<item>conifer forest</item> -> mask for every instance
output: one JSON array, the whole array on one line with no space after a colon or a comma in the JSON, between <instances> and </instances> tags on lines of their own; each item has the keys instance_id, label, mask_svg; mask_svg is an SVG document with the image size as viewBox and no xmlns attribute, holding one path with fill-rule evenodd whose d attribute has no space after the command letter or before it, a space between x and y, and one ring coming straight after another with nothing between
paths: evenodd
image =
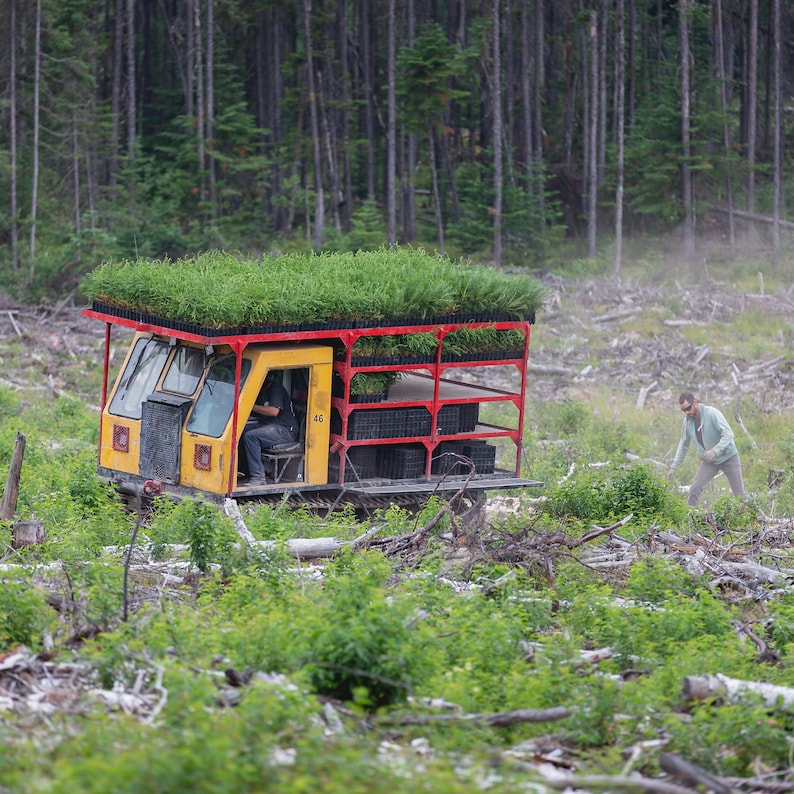
<instances>
[{"instance_id":1,"label":"conifer forest","mask_svg":"<svg viewBox=\"0 0 794 794\"><path fill-rule=\"evenodd\" d=\"M97 263L109 258L160 257L216 248L255 252L289 249L352 250L388 243L421 244L451 255L516 265L539 265L566 246L580 257L610 256L619 272L623 241L652 238L676 241L685 257L731 254L749 244L777 253L790 224L787 201L791 94L794 81L794 6L779 0L263 0L0 0L3 24L0 60L0 278L5 287L71 288Z\"/></svg>"}]
</instances>

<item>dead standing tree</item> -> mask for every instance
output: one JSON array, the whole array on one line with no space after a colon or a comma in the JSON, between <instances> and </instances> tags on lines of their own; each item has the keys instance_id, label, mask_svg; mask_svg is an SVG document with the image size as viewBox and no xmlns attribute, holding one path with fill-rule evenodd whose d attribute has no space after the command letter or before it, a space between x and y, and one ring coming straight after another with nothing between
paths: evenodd
<instances>
[{"instance_id":1,"label":"dead standing tree","mask_svg":"<svg viewBox=\"0 0 794 794\"><path fill-rule=\"evenodd\" d=\"M0 505L0 520L9 522L13 521L17 505L22 465L26 443L26 437L18 431L17 435L6 485ZM12 545L16 548L43 542L45 536L43 523L39 521L19 521L12 524L13 541Z\"/></svg>"}]
</instances>

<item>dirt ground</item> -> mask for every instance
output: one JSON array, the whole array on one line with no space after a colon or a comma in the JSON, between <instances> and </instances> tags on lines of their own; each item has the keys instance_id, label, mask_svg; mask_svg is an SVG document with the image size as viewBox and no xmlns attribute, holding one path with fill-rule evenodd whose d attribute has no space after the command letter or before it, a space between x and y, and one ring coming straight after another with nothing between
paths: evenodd
<instances>
[{"instance_id":1,"label":"dirt ground","mask_svg":"<svg viewBox=\"0 0 794 794\"><path fill-rule=\"evenodd\" d=\"M794 410L794 330L790 319L794 311L794 288L767 295L761 282L756 293L740 292L708 279L694 286L668 285L664 288L598 279L573 280L547 274L539 277L551 294L533 329L530 353L530 394L540 399L585 398L589 390L606 385L634 402L665 405L675 401L680 391L689 389L712 404L728 407L740 400L752 400L771 412ZM82 306L71 297L58 305L25 306L0 296L0 385L19 391L37 389L74 395L89 405L98 405L101 397L101 378L105 325L82 316ZM780 320L776 338L765 340L764 350L772 352L759 359L739 358L733 349L723 349L714 344L692 344L683 333L690 326L712 327L752 310ZM111 369L118 368L132 334L114 325L111 336Z\"/></svg>"}]
</instances>

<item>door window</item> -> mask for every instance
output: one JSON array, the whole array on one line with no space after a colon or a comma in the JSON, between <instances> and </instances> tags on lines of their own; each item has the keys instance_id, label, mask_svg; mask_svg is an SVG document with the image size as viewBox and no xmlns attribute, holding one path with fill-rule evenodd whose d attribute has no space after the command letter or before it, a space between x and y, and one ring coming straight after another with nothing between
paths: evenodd
<instances>
[{"instance_id":1,"label":"door window","mask_svg":"<svg viewBox=\"0 0 794 794\"><path fill-rule=\"evenodd\" d=\"M232 353L218 359L212 363L208 374L187 424L187 431L216 438L221 436L232 414L234 403L234 391L236 360ZM241 381L241 390L244 384L251 367L251 362L244 358L242 362Z\"/></svg>"}]
</instances>

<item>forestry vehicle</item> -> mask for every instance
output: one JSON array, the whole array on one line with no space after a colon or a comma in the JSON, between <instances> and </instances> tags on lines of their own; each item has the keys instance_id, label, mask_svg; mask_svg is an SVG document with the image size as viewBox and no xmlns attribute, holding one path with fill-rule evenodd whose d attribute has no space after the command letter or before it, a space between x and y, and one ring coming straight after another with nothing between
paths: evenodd
<instances>
[{"instance_id":1,"label":"forestry vehicle","mask_svg":"<svg viewBox=\"0 0 794 794\"><path fill-rule=\"evenodd\" d=\"M224 328L195 324L95 300L83 314L106 324L98 473L127 495L199 495L221 502L226 498L287 499L325 508L346 501L363 507L421 503L431 494L451 496L464 488L477 500L487 491L541 485L520 475L527 380L527 359L532 318L449 316L422 319L345 320ZM267 484L250 487L240 475L240 437L268 372L272 371L287 390L300 426L297 441L264 450ZM471 352L450 343L481 329L510 339L512 349ZM135 332L114 383L110 377L111 332L118 326ZM399 338L409 349L418 334L425 343L423 354L371 354ZM373 394L360 392L358 382L388 383L388 388ZM481 412L500 416L499 423L483 421ZM497 447L508 463L503 469L497 465ZM496 372L502 373L498 387L490 385Z\"/></svg>"}]
</instances>

